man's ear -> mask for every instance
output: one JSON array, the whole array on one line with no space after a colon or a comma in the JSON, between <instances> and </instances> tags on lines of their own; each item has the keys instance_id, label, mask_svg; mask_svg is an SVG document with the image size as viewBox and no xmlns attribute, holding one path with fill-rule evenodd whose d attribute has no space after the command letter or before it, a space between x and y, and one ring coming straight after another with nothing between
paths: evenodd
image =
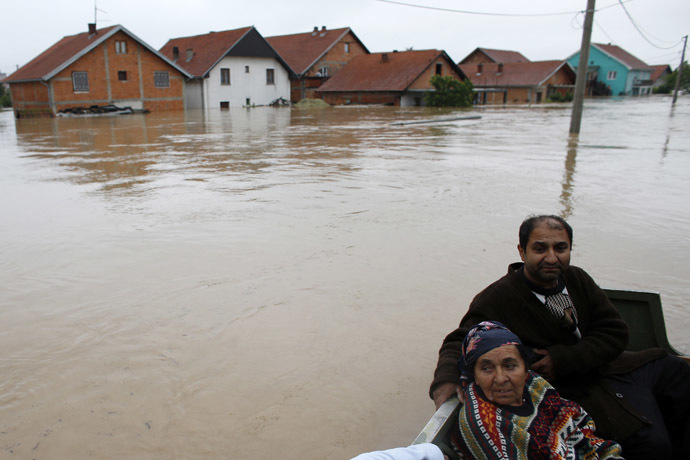
<instances>
[{"instance_id":1,"label":"man's ear","mask_svg":"<svg viewBox=\"0 0 690 460\"><path fill-rule=\"evenodd\" d=\"M520 255L521 260L524 262L525 260L525 252L519 243L517 246L518 251Z\"/></svg>"}]
</instances>

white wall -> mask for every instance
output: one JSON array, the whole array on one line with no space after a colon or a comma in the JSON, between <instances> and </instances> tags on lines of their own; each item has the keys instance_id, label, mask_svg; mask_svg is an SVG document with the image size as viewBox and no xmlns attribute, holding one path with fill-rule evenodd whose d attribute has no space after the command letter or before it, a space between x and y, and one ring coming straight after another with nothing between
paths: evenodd
<instances>
[{"instance_id":1,"label":"white wall","mask_svg":"<svg viewBox=\"0 0 690 460\"><path fill-rule=\"evenodd\" d=\"M220 108L220 101L229 101L230 107L240 107L246 104L248 97L252 105L266 105L281 97L290 101L290 84L287 70L274 58L243 57L224 57L211 71L208 78L204 79L204 90L205 108L215 109ZM230 85L221 85L221 68L230 68ZM269 68L274 69L274 84L268 85L266 81L266 72ZM245 73L245 66L249 66L249 73Z\"/></svg>"},{"instance_id":2,"label":"white wall","mask_svg":"<svg viewBox=\"0 0 690 460\"><path fill-rule=\"evenodd\" d=\"M191 109L198 109L203 108L202 99L202 84L200 80L196 79L186 80L185 92L186 108Z\"/></svg>"}]
</instances>

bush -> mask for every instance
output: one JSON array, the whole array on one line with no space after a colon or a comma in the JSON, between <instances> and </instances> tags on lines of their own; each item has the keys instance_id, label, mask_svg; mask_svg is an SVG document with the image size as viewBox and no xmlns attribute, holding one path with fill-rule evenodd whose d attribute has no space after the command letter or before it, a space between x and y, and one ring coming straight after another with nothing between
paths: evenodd
<instances>
[{"instance_id":1,"label":"bush","mask_svg":"<svg viewBox=\"0 0 690 460\"><path fill-rule=\"evenodd\" d=\"M547 100L547 102L571 102L573 99L573 94L570 92L568 92L564 95L558 92L551 94Z\"/></svg>"},{"instance_id":2,"label":"bush","mask_svg":"<svg viewBox=\"0 0 690 460\"><path fill-rule=\"evenodd\" d=\"M0 108L11 107L12 103L11 99L10 92L1 82L0 85Z\"/></svg>"},{"instance_id":3,"label":"bush","mask_svg":"<svg viewBox=\"0 0 690 460\"><path fill-rule=\"evenodd\" d=\"M441 107L445 106L458 107L468 107L472 105L472 83L468 80L464 81L460 81L450 76L434 75L430 81L435 91L426 93L426 102L428 106Z\"/></svg>"}]
</instances>

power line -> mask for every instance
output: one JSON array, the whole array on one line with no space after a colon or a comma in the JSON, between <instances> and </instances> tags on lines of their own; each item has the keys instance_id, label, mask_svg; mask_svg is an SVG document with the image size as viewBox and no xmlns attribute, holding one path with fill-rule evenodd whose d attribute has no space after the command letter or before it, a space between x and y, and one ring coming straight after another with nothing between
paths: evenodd
<instances>
[{"instance_id":1,"label":"power line","mask_svg":"<svg viewBox=\"0 0 690 460\"><path fill-rule=\"evenodd\" d=\"M374 0L379 2L399 5L416 8L455 13L475 15L511 17L537 17L562 16L582 13L585 12L581 10L575 11L548 13L497 13L462 10L429 6L392 0ZM595 11L599 11L618 5L616 4L611 4L598 9ZM627 2L634 0L623 0Z\"/></svg>"},{"instance_id":2,"label":"power line","mask_svg":"<svg viewBox=\"0 0 690 460\"><path fill-rule=\"evenodd\" d=\"M664 50L671 49L676 47L680 44L682 40L678 41L674 45L667 47L662 47L657 45L650 40L646 36L638 25L634 20L626 8L623 1L618 0L620 5L623 9L630 21L638 32L642 37L646 41L651 45L656 48Z\"/></svg>"}]
</instances>

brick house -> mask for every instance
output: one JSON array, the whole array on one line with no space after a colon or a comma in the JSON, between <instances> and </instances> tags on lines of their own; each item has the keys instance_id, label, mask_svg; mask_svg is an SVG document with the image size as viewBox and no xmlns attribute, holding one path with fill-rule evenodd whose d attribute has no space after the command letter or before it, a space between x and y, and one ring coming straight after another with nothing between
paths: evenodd
<instances>
[{"instance_id":1,"label":"brick house","mask_svg":"<svg viewBox=\"0 0 690 460\"><path fill-rule=\"evenodd\" d=\"M552 60L514 63L484 63L459 65L462 70L472 82L474 87L476 104L506 104L541 103L556 93L563 95L574 90L576 75L572 67L565 61Z\"/></svg>"},{"instance_id":2,"label":"brick house","mask_svg":"<svg viewBox=\"0 0 690 460\"><path fill-rule=\"evenodd\" d=\"M460 65L487 63L505 63L503 64L511 63L530 62L530 60L520 53L516 51L491 49L478 47L464 58L459 64Z\"/></svg>"},{"instance_id":3,"label":"brick house","mask_svg":"<svg viewBox=\"0 0 690 460\"><path fill-rule=\"evenodd\" d=\"M323 25L322 28L314 27L312 32L270 37L266 38L271 45L286 61L293 71L294 76L291 82L291 97L293 102L297 102L302 99L318 97L316 90L327 80L334 75L354 57L365 54L370 54L368 50L350 28L328 30Z\"/></svg>"},{"instance_id":4,"label":"brick house","mask_svg":"<svg viewBox=\"0 0 690 460\"><path fill-rule=\"evenodd\" d=\"M160 49L161 53L187 71L192 77L186 84L187 108L224 108L257 105L267 105L281 98L290 101L290 67L253 26L238 29L171 39Z\"/></svg>"},{"instance_id":5,"label":"brick house","mask_svg":"<svg viewBox=\"0 0 690 460\"><path fill-rule=\"evenodd\" d=\"M363 54L354 58L334 76L322 85L318 90L324 100L332 105L351 104L383 104L399 106L416 106L425 105L425 93L435 90L429 81L433 75L449 75L459 80L465 80L466 76L444 51L434 50L413 51Z\"/></svg>"},{"instance_id":6,"label":"brick house","mask_svg":"<svg viewBox=\"0 0 690 460\"><path fill-rule=\"evenodd\" d=\"M39 116L53 116L62 109L112 104L135 109L154 111L184 109L184 80L190 76L182 69L164 57L121 25L117 25L97 30L95 24L89 24L89 31L63 38L31 61L6 78L5 82L9 83L16 117Z\"/></svg>"},{"instance_id":7,"label":"brick house","mask_svg":"<svg viewBox=\"0 0 690 460\"><path fill-rule=\"evenodd\" d=\"M652 65L651 67L653 70L650 78L653 83L653 88L660 86L665 83L666 77L672 73L671 67L667 63L662 65Z\"/></svg>"}]
</instances>

